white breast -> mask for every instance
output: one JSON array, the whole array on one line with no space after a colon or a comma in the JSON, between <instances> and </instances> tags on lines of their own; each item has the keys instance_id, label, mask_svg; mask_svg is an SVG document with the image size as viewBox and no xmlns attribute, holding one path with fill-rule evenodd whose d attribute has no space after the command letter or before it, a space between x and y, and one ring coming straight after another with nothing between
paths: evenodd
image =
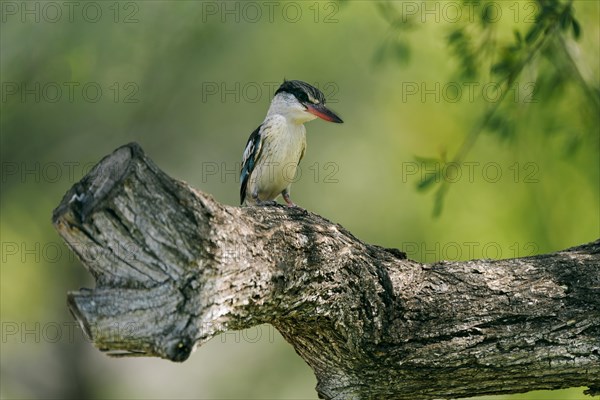
<instances>
[{"instance_id":1,"label":"white breast","mask_svg":"<svg viewBox=\"0 0 600 400\"><path fill-rule=\"evenodd\" d=\"M288 123L287 119L279 115L273 115L266 119L261 130L262 138L262 152L259 162L255 167L249 182L249 194L258 193L259 200L273 200L287 187L292 183L295 177L298 163L306 145L305 127L301 124Z\"/></svg>"}]
</instances>

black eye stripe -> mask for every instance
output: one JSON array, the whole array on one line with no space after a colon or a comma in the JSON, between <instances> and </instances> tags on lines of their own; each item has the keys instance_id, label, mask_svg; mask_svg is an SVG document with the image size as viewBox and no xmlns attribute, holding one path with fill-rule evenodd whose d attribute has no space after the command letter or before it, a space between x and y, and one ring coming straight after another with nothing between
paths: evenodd
<instances>
[{"instance_id":1,"label":"black eye stripe","mask_svg":"<svg viewBox=\"0 0 600 400\"><path fill-rule=\"evenodd\" d=\"M294 80L292 81L285 81L278 89L275 93L275 95L282 92L289 93L293 95L302 103L312 103L310 104L320 103L325 104L325 98L323 94L320 90L309 84L305 82L301 81ZM310 101L311 97L315 101Z\"/></svg>"},{"instance_id":2,"label":"black eye stripe","mask_svg":"<svg viewBox=\"0 0 600 400\"><path fill-rule=\"evenodd\" d=\"M309 99L306 93L300 90L294 90L292 93L299 101L304 102L309 102Z\"/></svg>"}]
</instances>

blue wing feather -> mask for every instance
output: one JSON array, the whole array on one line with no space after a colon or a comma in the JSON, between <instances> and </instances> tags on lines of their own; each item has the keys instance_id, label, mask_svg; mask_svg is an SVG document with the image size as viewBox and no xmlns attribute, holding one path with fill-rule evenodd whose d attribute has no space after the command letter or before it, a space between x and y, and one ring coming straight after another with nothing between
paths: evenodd
<instances>
[{"instance_id":1,"label":"blue wing feather","mask_svg":"<svg viewBox=\"0 0 600 400\"><path fill-rule=\"evenodd\" d=\"M258 159L262 147L260 130L262 126L262 123L250 136L246 145L243 155L240 179L241 184L240 191L240 203L243 204L246 197L247 187L249 178L254 168L257 159Z\"/></svg>"}]
</instances>

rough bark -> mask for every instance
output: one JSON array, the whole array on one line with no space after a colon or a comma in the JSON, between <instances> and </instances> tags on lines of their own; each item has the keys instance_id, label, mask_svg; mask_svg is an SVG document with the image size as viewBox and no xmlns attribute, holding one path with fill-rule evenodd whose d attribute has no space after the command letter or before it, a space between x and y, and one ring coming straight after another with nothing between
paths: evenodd
<instances>
[{"instance_id":1,"label":"rough bark","mask_svg":"<svg viewBox=\"0 0 600 400\"><path fill-rule=\"evenodd\" d=\"M98 348L113 355L144 355L184 362L195 346L226 330L248 328L260 323L271 323L313 369L318 380L317 391L322 399L414 399L453 398L589 385L588 394L597 394L600 387L600 240L560 252L524 258L423 264L407 259L401 251L365 244L339 225L302 209L279 206L241 208L226 206L163 173L144 154L138 145L129 143L108 156L68 192L52 216L56 229L96 279L96 287L68 294L69 308Z\"/></svg>"}]
</instances>

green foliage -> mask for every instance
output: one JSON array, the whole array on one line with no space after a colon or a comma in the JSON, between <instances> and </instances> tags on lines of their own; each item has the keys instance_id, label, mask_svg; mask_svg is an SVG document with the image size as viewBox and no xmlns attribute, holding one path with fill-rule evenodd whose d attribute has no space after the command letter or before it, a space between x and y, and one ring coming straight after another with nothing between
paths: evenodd
<instances>
[{"instance_id":1,"label":"green foliage","mask_svg":"<svg viewBox=\"0 0 600 400\"><path fill-rule=\"evenodd\" d=\"M501 94L498 100L489 105L462 144L451 162L458 163L462 161L480 133L487 132L502 141L512 139L517 135L528 135L527 128L531 119L559 116L560 112L548 112L548 108L558 110L562 107L560 92L574 86L583 99L579 117L582 125L574 129L562 129L561 121L556 119L544 130L548 136L559 130L564 137L564 155L573 154L584 136L594 137L597 133L597 116L600 112L600 88L584 79L569 49L582 35L582 28L575 15L573 1L538 0L529 4L535 11L533 18L529 15L524 21L515 20L508 23L497 20L496 9L498 2L484 1L463 1L461 15L468 14L468 10L475 10L472 18L464 18L448 27L447 43L459 65L457 77L458 81L481 80L497 84ZM406 26L413 26L411 16L403 16L390 2L379 6L379 10L388 22L395 41L405 40ZM449 184L432 175L416 184L419 191L440 185L435 196L434 215L439 216ZM375 60L382 62L386 55L403 64L407 59L402 56L410 51L404 49L397 54L379 51ZM527 89L517 81L524 76L524 71L535 77ZM512 40L497 40L502 31L512 31ZM507 101L507 93L525 89L528 93L512 93L519 101ZM544 116L530 103L537 103L543 98ZM521 107L529 107L529 113L518 112ZM506 7L515 7L515 3L507 3Z\"/></svg>"},{"instance_id":2,"label":"green foliage","mask_svg":"<svg viewBox=\"0 0 600 400\"><path fill-rule=\"evenodd\" d=\"M382 64L385 60L392 59L402 66L406 66L410 60L410 46L406 38L406 34L415 27L411 19L404 19L397 11L393 4L389 2L377 2L375 5L378 11L386 20L390 27L388 35L382 43L378 46L373 55L372 63L377 66Z\"/></svg>"}]
</instances>

